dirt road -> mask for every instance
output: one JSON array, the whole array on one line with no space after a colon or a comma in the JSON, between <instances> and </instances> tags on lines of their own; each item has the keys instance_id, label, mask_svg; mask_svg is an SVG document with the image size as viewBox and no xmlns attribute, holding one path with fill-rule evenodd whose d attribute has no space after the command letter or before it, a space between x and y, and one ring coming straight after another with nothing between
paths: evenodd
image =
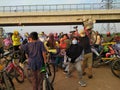
<instances>
[{"instance_id":1,"label":"dirt road","mask_svg":"<svg viewBox=\"0 0 120 90\"><path fill-rule=\"evenodd\" d=\"M54 89L57 90L120 90L120 86L119 88L120 83L120 79L114 76L111 71L110 68L111 67L105 66L101 66L103 67L95 68L93 70L93 76L95 76L91 79L88 79L87 75L84 77L87 83L87 86L85 87L81 87L78 83L78 77L76 72L73 72L73 76L70 78L65 78L65 74L63 74L62 70L58 70L58 72L56 74L56 78L54 84ZM16 90L32 90L32 86L26 79L25 82L21 84L18 83L14 81L15 83Z\"/></svg>"}]
</instances>

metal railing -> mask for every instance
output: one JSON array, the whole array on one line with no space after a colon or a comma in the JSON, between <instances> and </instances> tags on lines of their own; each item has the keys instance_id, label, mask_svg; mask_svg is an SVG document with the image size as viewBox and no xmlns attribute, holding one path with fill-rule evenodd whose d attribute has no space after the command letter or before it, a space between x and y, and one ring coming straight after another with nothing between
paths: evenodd
<instances>
[{"instance_id":1,"label":"metal railing","mask_svg":"<svg viewBox=\"0 0 120 90\"><path fill-rule=\"evenodd\" d=\"M35 12L42 11L56 11L71 10L94 10L109 9L120 9L120 2L118 3L111 3L108 8L107 5L109 3L89 3L75 4L59 4L45 5L26 5L12 6L0 6L0 12L28 12L37 11Z\"/></svg>"}]
</instances>

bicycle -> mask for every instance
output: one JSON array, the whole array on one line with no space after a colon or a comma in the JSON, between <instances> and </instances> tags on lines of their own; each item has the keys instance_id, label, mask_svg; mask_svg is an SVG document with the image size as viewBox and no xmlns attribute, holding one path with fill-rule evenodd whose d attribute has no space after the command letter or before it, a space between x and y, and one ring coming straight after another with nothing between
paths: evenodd
<instances>
[{"instance_id":1,"label":"bicycle","mask_svg":"<svg viewBox=\"0 0 120 90\"><path fill-rule=\"evenodd\" d=\"M111 67L111 71L113 74L114 75L119 78L120 78L120 59L117 60L116 60L112 63Z\"/></svg>"},{"instance_id":2,"label":"bicycle","mask_svg":"<svg viewBox=\"0 0 120 90\"><path fill-rule=\"evenodd\" d=\"M95 19L94 21L91 17L89 18L79 18L76 20L81 20L82 22L82 24L84 28L84 30L86 34L90 39L90 43L91 45L95 44L95 43L97 39L97 35L95 31L91 29L93 29L93 24L95 23Z\"/></svg>"},{"instance_id":3,"label":"bicycle","mask_svg":"<svg viewBox=\"0 0 120 90\"><path fill-rule=\"evenodd\" d=\"M47 71L50 83L53 84L53 83L55 79L55 66L53 65L54 64L48 61L46 69ZM29 64L28 61L29 60L27 60L23 62L24 68L25 77L27 78L30 83L32 83L32 80L31 82L32 75L31 70L28 64Z\"/></svg>"},{"instance_id":4,"label":"bicycle","mask_svg":"<svg viewBox=\"0 0 120 90\"><path fill-rule=\"evenodd\" d=\"M6 54L2 57L6 60L4 60L5 62L5 67L4 68L8 74L11 78L15 78L17 82L22 83L24 82L24 71L19 65L19 60L18 62L19 56L19 51L16 51L12 52L8 52L8 54ZM8 57L9 57L9 58L8 59Z\"/></svg>"},{"instance_id":5,"label":"bicycle","mask_svg":"<svg viewBox=\"0 0 120 90\"><path fill-rule=\"evenodd\" d=\"M119 78L120 78L120 44L114 46L117 48L117 54L119 59L114 61L111 65L111 70L114 75Z\"/></svg>"},{"instance_id":6,"label":"bicycle","mask_svg":"<svg viewBox=\"0 0 120 90\"><path fill-rule=\"evenodd\" d=\"M117 48L116 48L113 46L117 43L115 42L107 42L109 43L104 43L101 45L105 46L103 45L107 45L110 47L107 49L112 49L111 52L112 53L104 53L104 49L103 48L99 54L100 55L96 57L93 61L93 67L96 68L97 68L102 65L109 64L111 65L113 61L117 60L119 57L118 58ZM107 57L106 58L106 56L107 56Z\"/></svg>"},{"instance_id":7,"label":"bicycle","mask_svg":"<svg viewBox=\"0 0 120 90\"><path fill-rule=\"evenodd\" d=\"M14 84L12 80L7 73L5 69L3 70L1 70L0 73L0 90L15 90L15 88Z\"/></svg>"},{"instance_id":8,"label":"bicycle","mask_svg":"<svg viewBox=\"0 0 120 90\"><path fill-rule=\"evenodd\" d=\"M41 72L41 73L45 74L43 75L44 77L43 76L42 89L44 90L54 90L53 85L51 82L50 78L49 77L50 73L50 69L49 65L51 64L46 63L44 67L42 67Z\"/></svg>"},{"instance_id":9,"label":"bicycle","mask_svg":"<svg viewBox=\"0 0 120 90\"><path fill-rule=\"evenodd\" d=\"M2 61L3 56L2 58L1 56L0 65L0 90L15 90L15 87L13 82L11 78L7 72L5 67L4 69L4 63ZM9 53L6 53L7 56Z\"/></svg>"},{"instance_id":10,"label":"bicycle","mask_svg":"<svg viewBox=\"0 0 120 90\"><path fill-rule=\"evenodd\" d=\"M41 90L54 90L53 85L54 80L55 78L55 74L53 73L51 68L53 68L55 70L55 69L54 65L48 62L48 63L43 66L40 72L41 73L43 74L43 78L42 87L43 89ZM31 70L28 66L28 61L25 61L24 63L25 67L24 65L25 75L26 77L31 84L32 82L32 78L31 80L32 76ZM54 71L54 72L55 72L56 71Z\"/></svg>"}]
</instances>

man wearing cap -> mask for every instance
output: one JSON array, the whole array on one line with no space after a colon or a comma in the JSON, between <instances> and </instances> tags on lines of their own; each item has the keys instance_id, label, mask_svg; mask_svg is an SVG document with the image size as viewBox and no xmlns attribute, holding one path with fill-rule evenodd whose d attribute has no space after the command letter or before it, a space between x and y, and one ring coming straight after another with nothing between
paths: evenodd
<instances>
[{"instance_id":1,"label":"man wearing cap","mask_svg":"<svg viewBox=\"0 0 120 90\"><path fill-rule=\"evenodd\" d=\"M87 65L88 71L88 78L92 78L93 77L92 72L92 53L91 49L90 40L87 35L86 35L84 30L80 30L80 43L82 46L84 50L84 58L82 66L83 71L83 75L87 74L86 73L85 70Z\"/></svg>"}]
</instances>

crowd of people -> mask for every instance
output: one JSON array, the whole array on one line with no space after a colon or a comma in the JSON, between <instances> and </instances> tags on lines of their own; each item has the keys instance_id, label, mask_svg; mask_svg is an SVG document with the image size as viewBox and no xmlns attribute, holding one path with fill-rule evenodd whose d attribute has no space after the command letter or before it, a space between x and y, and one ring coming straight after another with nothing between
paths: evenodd
<instances>
[{"instance_id":1,"label":"crowd of people","mask_svg":"<svg viewBox=\"0 0 120 90\"><path fill-rule=\"evenodd\" d=\"M48 35L43 32L38 33L35 31L30 33L26 32L23 37L20 35L19 31L15 30L14 32L10 33L9 32L7 36L2 42L4 42L0 44L1 45L0 52L1 54L5 50L9 49L9 47L13 46L14 50L20 50L24 51L25 57L20 63L21 63L26 59L30 60L29 61L29 66L32 70L33 76L33 81L32 79L33 85L33 90L40 90L37 88L41 88L40 84L41 82L42 75L39 74L39 72L43 64L47 63L47 53L51 54L52 58L53 59L55 63L56 71L58 71L59 65L60 64L62 64L62 68L64 73L66 73L66 77L69 78L72 76L72 70L73 72L75 67L77 71L79 79L79 84L82 86L86 86L87 84L85 80L84 79L84 75L86 75L87 74L89 79L92 79L93 77L93 68L92 70L93 55L90 42L90 39L86 34L84 30L82 30L78 31L77 28L75 31L68 33L64 33L62 32L58 34L59 33L49 33ZM97 39L94 45L96 48L100 49L99 46L104 42L112 42L110 41L119 42L120 40L120 36L117 34L113 37L110 32L107 32L106 37L102 37L97 31ZM86 69L88 69L87 73L86 70ZM3 49L4 46L4 50Z\"/></svg>"}]
</instances>

